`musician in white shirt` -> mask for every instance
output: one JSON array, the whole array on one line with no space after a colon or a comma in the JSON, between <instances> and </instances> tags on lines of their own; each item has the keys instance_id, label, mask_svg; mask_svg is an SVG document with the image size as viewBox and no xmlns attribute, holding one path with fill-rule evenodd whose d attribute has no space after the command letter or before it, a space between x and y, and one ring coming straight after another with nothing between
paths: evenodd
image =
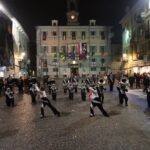
<instances>
[{"instance_id":1,"label":"musician in white shirt","mask_svg":"<svg viewBox=\"0 0 150 150\"><path fill-rule=\"evenodd\" d=\"M100 98L97 92L98 91L92 88L93 87L89 87L89 98L91 99L90 112L90 117L93 117L94 115L94 107L97 106L103 114L105 117L109 117L108 113L104 110L101 99Z\"/></svg>"},{"instance_id":2,"label":"musician in white shirt","mask_svg":"<svg viewBox=\"0 0 150 150\"><path fill-rule=\"evenodd\" d=\"M45 91L44 87L40 87L42 88L40 90L36 85L36 88L39 94L40 94L41 104L41 118L45 117L44 111L44 107L47 105L52 111L53 113L59 117L60 117L60 112L52 105L50 101L47 97L47 95Z\"/></svg>"}]
</instances>

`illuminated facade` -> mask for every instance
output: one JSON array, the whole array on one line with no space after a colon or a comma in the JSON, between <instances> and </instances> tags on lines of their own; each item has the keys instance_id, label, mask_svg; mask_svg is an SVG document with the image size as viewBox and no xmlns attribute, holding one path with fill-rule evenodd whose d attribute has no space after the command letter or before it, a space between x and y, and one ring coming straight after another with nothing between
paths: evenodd
<instances>
[{"instance_id":1,"label":"illuminated facade","mask_svg":"<svg viewBox=\"0 0 150 150\"><path fill-rule=\"evenodd\" d=\"M124 16L120 22L122 26L123 31L122 36L123 41L122 44L122 69L126 71L124 72L130 73L137 72L141 73L146 72L150 72L150 0L138 0L138 1L131 9L127 11L126 15Z\"/></svg>"},{"instance_id":2,"label":"illuminated facade","mask_svg":"<svg viewBox=\"0 0 150 150\"><path fill-rule=\"evenodd\" d=\"M37 55L37 75L40 76L48 75L51 77L56 77L54 76L62 77L65 75L69 76L73 74L75 75L96 74L102 71L107 71L110 63L110 32L111 28L103 26L97 26L95 20L90 20L89 26L81 26L77 25L67 26L58 26L58 20L52 20L52 26L36 26L36 33Z\"/></svg>"},{"instance_id":3,"label":"illuminated facade","mask_svg":"<svg viewBox=\"0 0 150 150\"><path fill-rule=\"evenodd\" d=\"M67 20L67 26L58 26L58 20L52 20L52 26L36 26L36 34L37 56L37 75L41 77L45 75L49 75L51 77L62 77L65 75L69 76L72 75L88 75L97 74L102 71L107 72L110 65L110 33L111 27L99 26L96 25L96 20L90 20L89 25L85 26L80 26L78 18L79 15L78 10L78 0L67 0L67 14L66 12Z\"/></svg>"},{"instance_id":4,"label":"illuminated facade","mask_svg":"<svg viewBox=\"0 0 150 150\"><path fill-rule=\"evenodd\" d=\"M28 44L29 40L24 30L20 24L7 10L0 2L0 76L3 77L8 77L9 75L13 75L17 77L25 75L27 75L27 63L26 63L28 59L27 60Z\"/></svg>"}]
</instances>

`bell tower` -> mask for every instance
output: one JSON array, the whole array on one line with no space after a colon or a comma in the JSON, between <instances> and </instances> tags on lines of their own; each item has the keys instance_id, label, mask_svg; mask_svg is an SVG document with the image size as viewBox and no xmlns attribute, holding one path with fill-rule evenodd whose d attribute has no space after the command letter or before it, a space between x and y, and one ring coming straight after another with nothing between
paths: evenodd
<instances>
[{"instance_id":1,"label":"bell tower","mask_svg":"<svg viewBox=\"0 0 150 150\"><path fill-rule=\"evenodd\" d=\"M67 0L67 25L79 25L78 18L79 13L78 12L78 0Z\"/></svg>"}]
</instances>

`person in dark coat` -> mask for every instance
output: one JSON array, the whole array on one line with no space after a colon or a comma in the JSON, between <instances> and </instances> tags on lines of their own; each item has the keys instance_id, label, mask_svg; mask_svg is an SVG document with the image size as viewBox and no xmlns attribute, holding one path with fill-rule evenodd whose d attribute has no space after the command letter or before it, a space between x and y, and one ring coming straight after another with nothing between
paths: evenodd
<instances>
[{"instance_id":1,"label":"person in dark coat","mask_svg":"<svg viewBox=\"0 0 150 150\"><path fill-rule=\"evenodd\" d=\"M29 90L30 90L30 93L33 105L34 104L36 104L36 99L37 91L35 85L36 84L32 84L32 85Z\"/></svg>"},{"instance_id":2,"label":"person in dark coat","mask_svg":"<svg viewBox=\"0 0 150 150\"><path fill-rule=\"evenodd\" d=\"M147 96L147 105L149 109L150 107L150 88L149 86L146 90Z\"/></svg>"},{"instance_id":3,"label":"person in dark coat","mask_svg":"<svg viewBox=\"0 0 150 150\"><path fill-rule=\"evenodd\" d=\"M108 82L110 89L111 93L113 90L113 89L115 78L113 74L111 72L108 76Z\"/></svg>"}]
</instances>

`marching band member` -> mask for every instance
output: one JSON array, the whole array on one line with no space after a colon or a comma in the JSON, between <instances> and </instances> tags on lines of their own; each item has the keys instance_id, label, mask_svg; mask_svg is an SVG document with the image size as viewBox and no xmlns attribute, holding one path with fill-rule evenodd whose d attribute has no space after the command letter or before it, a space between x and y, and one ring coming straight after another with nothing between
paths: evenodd
<instances>
[{"instance_id":1,"label":"marching band member","mask_svg":"<svg viewBox=\"0 0 150 150\"><path fill-rule=\"evenodd\" d=\"M97 90L96 90L91 87L89 87L89 98L91 99L90 112L90 117L93 117L94 115L94 107L97 106L103 114L105 117L109 117L108 113L104 110L102 103L97 92Z\"/></svg>"}]
</instances>

